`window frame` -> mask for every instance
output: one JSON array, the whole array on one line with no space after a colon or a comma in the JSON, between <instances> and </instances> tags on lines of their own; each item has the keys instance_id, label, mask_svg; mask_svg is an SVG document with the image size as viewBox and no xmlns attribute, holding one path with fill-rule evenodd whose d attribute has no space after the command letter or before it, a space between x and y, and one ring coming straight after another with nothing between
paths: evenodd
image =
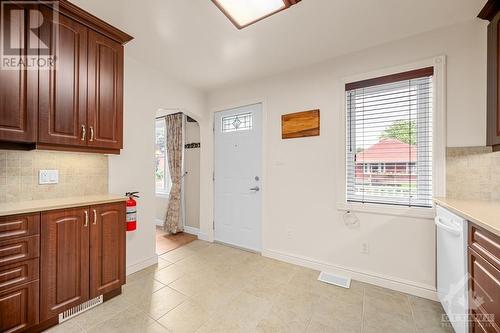
<instances>
[{"instance_id":1,"label":"window frame","mask_svg":"<svg viewBox=\"0 0 500 333\"><path fill-rule=\"evenodd\" d=\"M164 160L165 158L164 165L164 176L163 183L164 189L168 188L167 187L167 176L170 177L168 164L167 145L166 139L167 133L166 116L155 117L155 146L156 144L156 138L157 134L156 131L157 127L156 126L158 121L163 119L165 131L165 153ZM164 197L168 198L170 193L170 188L167 190L159 190L158 189L156 185L156 178L155 180L155 195L158 197ZM156 154L156 150L155 152L155 164L156 162L157 158ZM155 167L155 173L156 171L156 165Z\"/></svg>"},{"instance_id":2,"label":"window frame","mask_svg":"<svg viewBox=\"0 0 500 333\"><path fill-rule=\"evenodd\" d=\"M411 120L418 124L430 124L431 127L416 126L418 141L424 143L414 146L418 156L432 156L432 146L426 144L428 137L432 135L434 128L432 124L432 106L428 107L428 101L433 101L432 85L434 74L433 66L419 69L345 84L345 95L351 107L345 109L347 120L345 126L349 129L346 133L349 141L346 152L347 157L346 166L350 185L347 189L349 202L354 202L415 207L432 208L432 192L427 191L428 186L433 184L432 178L421 177L411 180L410 162L405 163L401 176L408 177L408 181L402 181L400 185L410 184L410 188L406 194L403 186L399 186L383 181L381 177L373 184L365 183L365 176L359 184L356 172L356 158L358 154L358 135L364 136L364 131L358 132L357 116L365 118L364 110L358 112L354 101L360 98L364 99L366 93L369 100L381 92L385 95L394 91L400 91L404 96L390 98L396 98L402 103L406 103L408 98L417 100L416 109L412 107L406 110L410 114L402 116L406 119L413 114L416 118ZM386 171L385 163L381 162L370 163L370 179L375 175L384 175ZM432 171L432 159L418 159L416 160L417 170ZM379 120L378 118L373 120L375 125ZM390 112L398 112L389 107ZM410 84L407 96L406 88ZM429 96L429 85L432 92ZM378 100L373 100L367 103L373 103ZM423 107L418 107L422 101ZM368 123L369 128L374 124ZM368 118L370 118L370 111L368 111ZM392 113L388 117L396 116ZM410 189L414 186L415 191ZM362 194L357 193L359 189Z\"/></svg>"},{"instance_id":3,"label":"window frame","mask_svg":"<svg viewBox=\"0 0 500 333\"><path fill-rule=\"evenodd\" d=\"M354 211L387 215L411 217L426 219L434 218L435 214L434 204L432 208L401 206L351 202L347 202L347 163L346 145L347 141L347 127L346 100L345 96L347 83L357 82L429 67L433 67L433 123L434 127L433 134L433 163L432 167L433 177L433 197L444 197L446 192L446 119L445 115L446 107L446 56L438 56L409 64L383 69L342 78L337 89L340 110L339 117L340 129L337 150L342 157L337 159L337 169L336 176L338 184L336 194L337 199L335 204L338 211Z\"/></svg>"}]
</instances>

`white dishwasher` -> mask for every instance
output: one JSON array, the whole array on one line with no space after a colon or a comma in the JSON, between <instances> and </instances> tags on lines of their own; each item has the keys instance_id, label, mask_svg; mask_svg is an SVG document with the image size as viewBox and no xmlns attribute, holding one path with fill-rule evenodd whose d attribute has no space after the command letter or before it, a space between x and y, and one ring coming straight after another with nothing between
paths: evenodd
<instances>
[{"instance_id":1,"label":"white dishwasher","mask_svg":"<svg viewBox=\"0 0 500 333\"><path fill-rule=\"evenodd\" d=\"M467 252L467 221L460 217L437 205L437 214L435 221L437 232L437 287L438 297L456 333L468 333L468 291Z\"/></svg>"}]
</instances>

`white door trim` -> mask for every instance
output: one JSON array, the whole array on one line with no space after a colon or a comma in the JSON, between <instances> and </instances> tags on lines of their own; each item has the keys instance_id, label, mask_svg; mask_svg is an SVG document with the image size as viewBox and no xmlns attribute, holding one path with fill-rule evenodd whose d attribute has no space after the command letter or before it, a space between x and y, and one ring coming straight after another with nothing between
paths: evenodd
<instances>
[{"instance_id":1,"label":"white door trim","mask_svg":"<svg viewBox=\"0 0 500 333\"><path fill-rule=\"evenodd\" d=\"M261 241L259 253L266 249L266 242L265 233L266 224L265 213L267 210L267 188L268 170L267 166L268 162L268 149L266 144L268 137L268 128L269 124L267 108L267 98L262 98L246 99L239 102L230 103L210 108L209 126L212 144L212 151L211 176L215 174L215 147L216 143L215 132L215 118L217 113L241 107L258 104L261 104L261 110L262 114L261 119L261 125L262 129L261 134L261 175L262 173L261 182L262 186L265 190L261 193L261 216L260 237ZM212 179L211 185L212 189L211 217L210 226L207 234L203 234L203 239L211 242L215 242L215 234L214 230L215 220L215 183ZM202 236L201 229L201 223L200 226L200 236Z\"/></svg>"}]
</instances>

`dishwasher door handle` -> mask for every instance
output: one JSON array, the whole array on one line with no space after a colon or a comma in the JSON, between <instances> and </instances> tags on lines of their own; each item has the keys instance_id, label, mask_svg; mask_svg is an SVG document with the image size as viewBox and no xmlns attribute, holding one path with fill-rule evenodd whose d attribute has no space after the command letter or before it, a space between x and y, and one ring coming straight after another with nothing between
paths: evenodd
<instances>
[{"instance_id":1,"label":"dishwasher door handle","mask_svg":"<svg viewBox=\"0 0 500 333\"><path fill-rule=\"evenodd\" d=\"M460 236L461 232L462 231L458 228L454 228L448 225L442 223L440 217L435 217L435 223L438 228L445 230L457 237Z\"/></svg>"}]
</instances>

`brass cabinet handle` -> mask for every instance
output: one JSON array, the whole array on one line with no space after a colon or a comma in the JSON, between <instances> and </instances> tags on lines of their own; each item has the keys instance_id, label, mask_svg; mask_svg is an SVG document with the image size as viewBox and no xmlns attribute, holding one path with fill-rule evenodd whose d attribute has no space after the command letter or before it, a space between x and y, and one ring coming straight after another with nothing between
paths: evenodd
<instances>
[{"instance_id":1,"label":"brass cabinet handle","mask_svg":"<svg viewBox=\"0 0 500 333\"><path fill-rule=\"evenodd\" d=\"M94 218L93 225L96 225L97 223L97 213L96 209L93 209Z\"/></svg>"},{"instance_id":2,"label":"brass cabinet handle","mask_svg":"<svg viewBox=\"0 0 500 333\"><path fill-rule=\"evenodd\" d=\"M87 210L84 211L85 217L85 222L84 226L87 227L88 227L89 218L89 214Z\"/></svg>"},{"instance_id":3,"label":"brass cabinet handle","mask_svg":"<svg viewBox=\"0 0 500 333\"><path fill-rule=\"evenodd\" d=\"M90 126L90 140L91 142L94 141L94 130L93 126Z\"/></svg>"},{"instance_id":4,"label":"brass cabinet handle","mask_svg":"<svg viewBox=\"0 0 500 333\"><path fill-rule=\"evenodd\" d=\"M81 140L84 141L85 141L86 137L86 126L82 124L81 126L82 130L82 135Z\"/></svg>"}]
</instances>

